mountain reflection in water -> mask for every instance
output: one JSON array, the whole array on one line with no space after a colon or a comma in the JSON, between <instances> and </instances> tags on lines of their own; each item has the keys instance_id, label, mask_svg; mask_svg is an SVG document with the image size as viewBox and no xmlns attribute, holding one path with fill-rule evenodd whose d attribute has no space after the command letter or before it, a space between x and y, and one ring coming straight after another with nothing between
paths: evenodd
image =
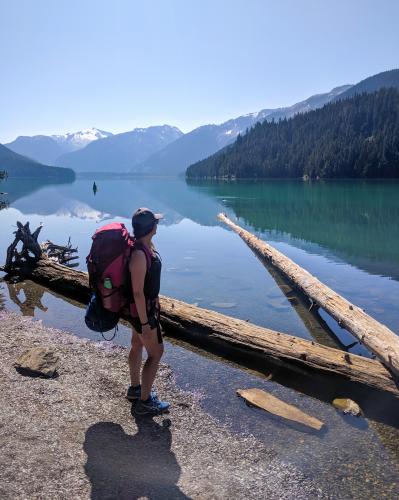
<instances>
[{"instance_id":1,"label":"mountain reflection in water","mask_svg":"<svg viewBox=\"0 0 399 500\"><path fill-rule=\"evenodd\" d=\"M221 199L227 209L251 230L264 233L267 239L290 242L297 240L294 245L307 249L312 243L318 245L337 257L371 273L380 274L399 280L399 183L394 181L322 181L312 183L299 181L237 182L200 182L188 181L189 186L212 198Z\"/></svg>"}]
</instances>

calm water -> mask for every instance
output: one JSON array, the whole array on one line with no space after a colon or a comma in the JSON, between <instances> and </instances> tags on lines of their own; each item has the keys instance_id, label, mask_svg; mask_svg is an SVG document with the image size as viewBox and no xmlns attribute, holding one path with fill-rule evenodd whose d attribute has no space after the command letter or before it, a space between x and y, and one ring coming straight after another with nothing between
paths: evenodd
<instances>
[{"instance_id":1,"label":"calm water","mask_svg":"<svg viewBox=\"0 0 399 500\"><path fill-rule=\"evenodd\" d=\"M306 315L306 306L294 308L276 281L237 236L218 223L215 216L222 211L269 242L344 296L399 333L399 184L392 182L348 182L308 183L283 181L259 183L189 183L176 179L112 178L104 176L96 179L99 190L94 196L92 189L93 178L79 178L72 184L45 185L33 181L9 180L1 184L0 190L8 193L9 208L0 211L0 251L3 260L17 221L29 221L34 229L41 221L44 225L40 238L63 244L70 238L79 249L80 268L84 269L84 258L89 251L91 234L107 220L121 220L130 227L130 214L139 206L148 206L165 214L165 219L159 227L155 242L163 258L162 293L284 332L342 347L352 343L354 339L323 313L321 320ZM283 459L295 464L307 474L318 479L322 487L336 497L347 498L394 496L398 478L398 437L395 423L380 418L351 420L338 414L328 403L292 389L293 381L283 386L274 379L267 381L258 375L177 345L168 344L166 360L174 367L179 385L203 393L203 404L215 417L237 429L253 433L275 449ZM0 285L0 299L9 308L41 319L48 324L72 331L78 335L94 338L82 323L82 308L32 283L8 284L3 281ZM322 435L315 435L273 419L245 406L234 394L236 387L263 387L325 421L328 429ZM127 345L129 340L128 328L122 328L118 337L120 343ZM363 348L356 344L350 351L367 355ZM337 387L335 396L344 396Z\"/></svg>"},{"instance_id":2,"label":"calm water","mask_svg":"<svg viewBox=\"0 0 399 500\"><path fill-rule=\"evenodd\" d=\"M91 234L102 224L109 220L120 220L130 227L130 216L135 207L144 205L165 213L165 220L159 227L156 244L164 260L162 292L180 299L251 321L258 324L310 339L312 334L273 279L238 236L219 224L216 218L217 213L224 211L241 224L268 241L330 286L399 333L399 182L350 182L308 183L283 181L259 183L190 183L176 179L147 179L139 178L121 179L115 178L96 179L99 190L95 196L92 190L92 180L80 178L72 184L45 185L32 181L10 180L2 183L1 191L6 191L10 208L0 211L0 253L4 256L17 220L30 221L32 228L43 222L42 238L63 244L71 236L72 243L79 247L80 267L84 269L84 258L89 251ZM333 331L346 345L353 339L330 322ZM365 353L357 346L351 350Z\"/></svg>"}]
</instances>

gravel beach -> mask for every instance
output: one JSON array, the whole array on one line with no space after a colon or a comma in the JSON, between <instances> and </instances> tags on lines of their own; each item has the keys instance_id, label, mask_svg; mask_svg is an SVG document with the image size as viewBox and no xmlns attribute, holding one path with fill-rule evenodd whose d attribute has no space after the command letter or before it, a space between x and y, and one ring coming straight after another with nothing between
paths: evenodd
<instances>
[{"instance_id":1,"label":"gravel beach","mask_svg":"<svg viewBox=\"0 0 399 500\"><path fill-rule=\"evenodd\" d=\"M251 436L235 434L219 424L202 409L199 398L194 394L176 388L172 368L163 364L156 380L156 388L160 395L171 403L170 413L162 416L136 418L132 412L132 405L124 398L128 382L127 349L108 343L97 343L43 326L40 322L2 310L0 314L0 345L2 360L0 372L1 393L0 420L0 495L1 499L44 498L70 499L199 498L252 498L285 499L324 498L323 493L313 481L277 458L275 453ZM15 359L27 349L40 346L53 348L60 357L59 376L51 379L21 375L14 367Z\"/></svg>"}]
</instances>

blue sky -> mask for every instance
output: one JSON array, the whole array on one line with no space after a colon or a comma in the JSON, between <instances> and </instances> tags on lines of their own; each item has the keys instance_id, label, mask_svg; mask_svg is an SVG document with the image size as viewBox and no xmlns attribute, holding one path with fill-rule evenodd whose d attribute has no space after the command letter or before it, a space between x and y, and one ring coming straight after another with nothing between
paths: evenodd
<instances>
[{"instance_id":1,"label":"blue sky","mask_svg":"<svg viewBox=\"0 0 399 500\"><path fill-rule=\"evenodd\" d=\"M0 0L0 53L1 75L0 110L0 142L7 142L20 135L63 133L93 126L114 132L130 130L137 127L168 123L177 126L186 132L202 124L217 123L246 113L290 104L345 83L354 83L370 75L399 66L399 1L395 0L272 0L211 0L140 0Z\"/></svg>"}]
</instances>

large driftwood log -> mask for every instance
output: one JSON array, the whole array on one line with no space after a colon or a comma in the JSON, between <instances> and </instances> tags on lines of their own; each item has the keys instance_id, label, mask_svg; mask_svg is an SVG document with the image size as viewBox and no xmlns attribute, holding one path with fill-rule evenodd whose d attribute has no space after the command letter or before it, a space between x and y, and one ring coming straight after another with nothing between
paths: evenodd
<instances>
[{"instance_id":1,"label":"large driftwood log","mask_svg":"<svg viewBox=\"0 0 399 500\"><path fill-rule=\"evenodd\" d=\"M357 338L389 368L397 375L399 375L399 337L387 327L380 323L321 282L307 271L270 245L261 240L251 233L234 223L224 214L219 214L218 218L237 233L261 260L266 260L282 273L306 295L310 298L314 304L321 307L337 321L341 327L345 328Z\"/></svg>"},{"instance_id":2,"label":"large driftwood log","mask_svg":"<svg viewBox=\"0 0 399 500\"><path fill-rule=\"evenodd\" d=\"M387 391L398 397L399 391L396 379L382 364L377 361L354 355L296 337L257 326L245 321L237 319L209 310L198 307L161 295L161 321L167 333L186 340L192 344L204 346L209 342L217 342L223 346L227 354L230 349L240 349L258 356L265 356L264 360L271 359L292 362L324 372L339 374L351 380L379 390ZM45 254L36 264L27 266L18 272L24 272L24 277L29 278L77 300L87 303L91 294L89 287L87 273L71 269L52 261Z\"/></svg>"}]
</instances>

